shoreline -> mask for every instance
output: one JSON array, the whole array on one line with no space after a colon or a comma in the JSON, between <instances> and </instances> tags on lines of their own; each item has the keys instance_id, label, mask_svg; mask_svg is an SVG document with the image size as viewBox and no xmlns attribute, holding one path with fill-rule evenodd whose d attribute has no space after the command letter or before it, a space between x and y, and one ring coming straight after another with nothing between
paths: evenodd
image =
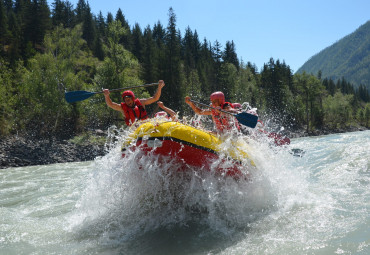
<instances>
[{"instance_id":1,"label":"shoreline","mask_svg":"<svg viewBox=\"0 0 370 255\"><path fill-rule=\"evenodd\" d=\"M21 167L37 165L45 165L57 163L77 162L94 160L97 156L103 156L108 152L104 144L93 143L89 140L88 140L82 144L73 143L71 140L54 138L33 138L29 139L24 136L13 135L0 139L0 169L4 169L14 167ZM286 131L286 135L291 139L312 136L317 136L351 132L364 131L369 129L362 127L350 127L346 129L329 130L329 129L318 130L308 134L305 130ZM95 136L106 136L106 134L100 130L96 132Z\"/></svg>"},{"instance_id":2,"label":"shoreline","mask_svg":"<svg viewBox=\"0 0 370 255\"><path fill-rule=\"evenodd\" d=\"M0 138L0 169L3 169L13 167L21 167L37 165L45 165L57 163L77 162L94 160L97 156L103 156L107 153L104 145L90 144L76 144L68 140L53 138L28 139L23 136L10 136L5 138Z\"/></svg>"}]
</instances>

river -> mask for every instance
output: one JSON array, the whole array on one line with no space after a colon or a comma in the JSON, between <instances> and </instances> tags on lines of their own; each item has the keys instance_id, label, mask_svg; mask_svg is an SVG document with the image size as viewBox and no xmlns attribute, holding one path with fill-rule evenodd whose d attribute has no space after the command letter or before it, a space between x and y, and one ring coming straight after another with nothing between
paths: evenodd
<instances>
[{"instance_id":1,"label":"river","mask_svg":"<svg viewBox=\"0 0 370 255\"><path fill-rule=\"evenodd\" d=\"M195 172L188 174L173 174L170 170L177 167L170 163L162 164L155 158L150 162L143 162L139 155L133 153L122 160L118 144L107 155L88 162L0 169L0 254L285 254L370 254L370 131L293 139L289 148L273 149L263 144L253 143L250 155L258 166L250 181L236 181L231 178L221 178L210 175L203 177ZM289 152L291 148L299 148L305 151L303 157L292 156Z\"/></svg>"}]
</instances>

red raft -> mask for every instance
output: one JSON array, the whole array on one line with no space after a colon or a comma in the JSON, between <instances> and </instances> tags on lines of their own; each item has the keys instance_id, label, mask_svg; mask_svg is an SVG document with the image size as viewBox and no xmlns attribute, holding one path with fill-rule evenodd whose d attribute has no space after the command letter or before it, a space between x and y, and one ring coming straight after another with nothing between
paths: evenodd
<instances>
[{"instance_id":1,"label":"red raft","mask_svg":"<svg viewBox=\"0 0 370 255\"><path fill-rule=\"evenodd\" d=\"M218 136L206 131L198 129L194 127L177 122L171 121L159 121L153 120L142 124L136 129L124 143L121 151L124 157L127 150L139 150L143 151L145 155L151 154L165 156L169 157L186 166L191 166L199 169L199 171L214 171L222 175L237 177L247 174L249 168L255 167L254 161L250 159L247 152L249 148L247 144L241 140L225 140ZM180 171L187 168L183 167L178 170ZM213 165L217 161L217 166Z\"/></svg>"}]
</instances>

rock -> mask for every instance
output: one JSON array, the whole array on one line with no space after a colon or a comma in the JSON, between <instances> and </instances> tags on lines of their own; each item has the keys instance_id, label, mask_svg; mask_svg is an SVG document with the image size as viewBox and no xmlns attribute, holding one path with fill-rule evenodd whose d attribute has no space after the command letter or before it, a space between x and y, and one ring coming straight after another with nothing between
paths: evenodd
<instances>
[{"instance_id":1,"label":"rock","mask_svg":"<svg viewBox=\"0 0 370 255\"><path fill-rule=\"evenodd\" d=\"M89 145L77 145L72 143L67 140L59 140L55 138L51 139L38 139L19 136L9 136L0 140L0 168L16 167L20 166L39 165L68 162L92 160L98 156L103 156L106 152L103 145L99 146L95 144Z\"/></svg>"}]
</instances>

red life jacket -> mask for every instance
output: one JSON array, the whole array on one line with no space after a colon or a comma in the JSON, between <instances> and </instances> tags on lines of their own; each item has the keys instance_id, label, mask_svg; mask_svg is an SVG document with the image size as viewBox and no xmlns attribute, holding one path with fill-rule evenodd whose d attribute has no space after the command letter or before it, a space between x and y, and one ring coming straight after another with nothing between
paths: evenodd
<instances>
[{"instance_id":1,"label":"red life jacket","mask_svg":"<svg viewBox=\"0 0 370 255\"><path fill-rule=\"evenodd\" d=\"M222 114L217 113L215 109L212 109L212 118L214 122L217 129L218 130L222 132L226 131L227 130L231 130L235 125L239 131L240 129L240 127L238 123L234 117L229 116L225 116L225 114L221 115ZM221 104L221 109L225 109L228 105L229 106L233 108L232 104L228 102L223 102L225 103Z\"/></svg>"},{"instance_id":2,"label":"red life jacket","mask_svg":"<svg viewBox=\"0 0 370 255\"><path fill-rule=\"evenodd\" d=\"M134 102L134 108L132 108L128 106L124 103L121 103L121 106L124 112L126 125L131 126L135 121L136 120L144 120L148 118L148 115L144 107L140 101L139 99L135 99Z\"/></svg>"}]
</instances>

